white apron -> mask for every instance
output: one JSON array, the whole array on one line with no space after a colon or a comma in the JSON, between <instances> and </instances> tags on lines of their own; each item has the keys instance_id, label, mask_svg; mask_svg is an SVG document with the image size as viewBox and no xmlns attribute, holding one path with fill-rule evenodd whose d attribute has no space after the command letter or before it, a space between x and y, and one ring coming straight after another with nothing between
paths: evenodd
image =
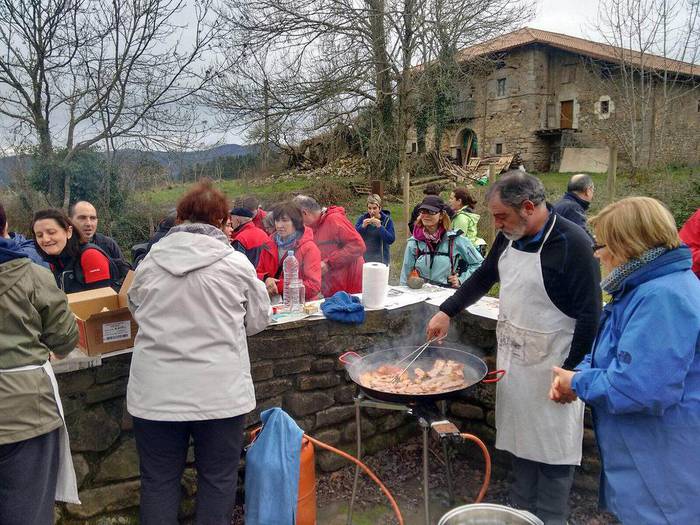
<instances>
[{"instance_id":1,"label":"white apron","mask_svg":"<svg viewBox=\"0 0 700 525\"><path fill-rule=\"evenodd\" d=\"M59 430L59 461L56 490L55 495L55 500L76 504L81 504L78 495L77 481L70 448L69 437L65 423L64 413L59 393L58 384L51 365L48 360L42 365L30 365L8 369L0 369L0 373L14 373L39 369L43 369L50 379L58 411L63 423Z\"/></svg>"},{"instance_id":2,"label":"white apron","mask_svg":"<svg viewBox=\"0 0 700 525\"><path fill-rule=\"evenodd\" d=\"M506 370L506 374L497 384L496 407L496 448L508 451L520 458L555 465L580 465L582 450L584 404L579 400L569 404L559 404L549 400L548 395L553 378L551 368L562 365L569 352L576 320L562 313L552 302L547 294L543 280L540 253L556 222L556 215L537 253L528 253L514 249L511 241L499 259L500 292L499 317L497 328L497 368Z\"/></svg>"}]
</instances>

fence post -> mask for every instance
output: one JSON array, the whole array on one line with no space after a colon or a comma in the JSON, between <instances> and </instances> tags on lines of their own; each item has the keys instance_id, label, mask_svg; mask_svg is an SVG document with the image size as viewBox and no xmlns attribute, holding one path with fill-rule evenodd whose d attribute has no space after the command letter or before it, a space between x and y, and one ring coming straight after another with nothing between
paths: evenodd
<instances>
[{"instance_id":1,"label":"fence post","mask_svg":"<svg viewBox=\"0 0 700 525\"><path fill-rule=\"evenodd\" d=\"M383 181L379 180L372 180L371 183L371 193L379 195L379 197L383 199L383 192L384 186Z\"/></svg>"},{"instance_id":2,"label":"fence post","mask_svg":"<svg viewBox=\"0 0 700 525\"><path fill-rule=\"evenodd\" d=\"M616 183L617 161L617 148L614 144L609 147L609 155L607 177L607 191L609 199L609 202L614 202L616 195Z\"/></svg>"},{"instance_id":3,"label":"fence post","mask_svg":"<svg viewBox=\"0 0 700 525\"><path fill-rule=\"evenodd\" d=\"M495 240L496 234L495 223L494 225L493 217L489 216L490 225L488 229L488 238L487 240L489 249L492 246ZM496 167L493 163L488 166L488 174L489 188L496 182L497 175L496 171Z\"/></svg>"}]
</instances>

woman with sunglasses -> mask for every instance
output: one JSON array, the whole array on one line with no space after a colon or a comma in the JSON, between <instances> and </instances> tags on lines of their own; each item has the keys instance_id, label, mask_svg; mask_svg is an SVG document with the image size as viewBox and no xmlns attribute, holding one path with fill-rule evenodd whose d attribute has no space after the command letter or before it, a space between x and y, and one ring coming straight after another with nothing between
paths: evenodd
<instances>
[{"instance_id":1,"label":"woman with sunglasses","mask_svg":"<svg viewBox=\"0 0 700 525\"><path fill-rule=\"evenodd\" d=\"M483 258L471 242L465 237L451 229L451 222L446 210L447 206L439 196L427 195L419 206L419 215L414 226L412 237L407 242L400 282L403 285L407 284L408 276L414 271L428 283L451 288L457 288L481 265Z\"/></svg>"}]
</instances>

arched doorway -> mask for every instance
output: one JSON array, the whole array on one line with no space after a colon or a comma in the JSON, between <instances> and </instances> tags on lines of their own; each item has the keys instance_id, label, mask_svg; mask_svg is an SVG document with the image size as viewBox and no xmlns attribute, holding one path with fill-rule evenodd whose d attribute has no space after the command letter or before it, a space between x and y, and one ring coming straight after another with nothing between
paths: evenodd
<instances>
[{"instance_id":1,"label":"arched doorway","mask_svg":"<svg viewBox=\"0 0 700 525\"><path fill-rule=\"evenodd\" d=\"M470 159L470 158L478 156L478 144L476 132L469 128L465 128L458 132L456 142L457 146L456 153L456 160L460 166L466 167Z\"/></svg>"}]
</instances>

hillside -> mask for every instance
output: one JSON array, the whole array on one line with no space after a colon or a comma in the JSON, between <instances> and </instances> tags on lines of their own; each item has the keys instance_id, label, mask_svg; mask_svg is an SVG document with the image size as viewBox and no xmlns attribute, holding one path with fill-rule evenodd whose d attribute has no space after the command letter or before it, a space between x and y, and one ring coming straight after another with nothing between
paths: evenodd
<instances>
[{"instance_id":1,"label":"hillside","mask_svg":"<svg viewBox=\"0 0 700 525\"><path fill-rule=\"evenodd\" d=\"M236 156L242 156L255 153L257 146L253 145L225 144L204 150L176 152L160 151L146 151L134 149L124 149L117 152L117 159L133 160L139 157L155 162L169 170L172 179L179 179L180 171L196 164L202 164L218 158ZM31 165L31 158L26 156L16 156L0 157L0 186L5 186L9 183L10 174L24 164L27 168Z\"/></svg>"}]
</instances>

